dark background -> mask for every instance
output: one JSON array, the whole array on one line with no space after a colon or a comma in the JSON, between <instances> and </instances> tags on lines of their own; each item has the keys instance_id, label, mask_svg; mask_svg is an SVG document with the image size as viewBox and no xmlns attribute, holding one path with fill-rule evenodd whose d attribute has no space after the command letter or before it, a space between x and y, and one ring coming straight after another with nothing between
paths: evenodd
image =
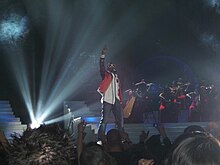
<instances>
[{"instance_id":1,"label":"dark background","mask_svg":"<svg viewBox=\"0 0 220 165\"><path fill-rule=\"evenodd\" d=\"M29 32L25 37L14 44L2 42L0 46L0 100L10 100L14 111L17 116L21 117L22 121L27 123L29 117L17 83L11 69L9 60L17 60L16 50L20 47L24 49L23 54L30 84L30 90L35 96L33 100L38 98L41 77L44 72L42 69L43 63L43 59L49 54L45 54L48 42L53 40L54 51L58 51L57 49L61 42L64 43L62 51L62 57L57 64L56 73L61 69L72 50L79 48L79 53L72 53L72 56L76 56L76 64L74 68L71 72L76 73L83 64L83 60L89 61L86 65L96 73L86 81L81 82L84 86L77 95L72 95L64 99L73 100L86 100L89 102L95 101L99 96L95 90L100 82L98 70L98 60L101 49L106 45L109 49L109 54L107 60L116 63L120 74L123 86L123 90L130 88L131 84L140 81L140 79L145 78L147 82L154 82L163 85L171 82L181 76L186 81L197 83L205 78L213 84L218 85L219 81L220 66L219 62L220 16L220 12L219 1L197 0L128 0L124 1L112 0L41 0L43 1L23 0L18 1L12 0L0 0L0 20L9 13L14 12L25 15L29 18ZM62 35L68 28L68 35ZM8 49L13 50L14 53L8 53ZM48 40L48 34L54 36ZM7 58L11 56L14 58Z\"/></svg>"}]
</instances>

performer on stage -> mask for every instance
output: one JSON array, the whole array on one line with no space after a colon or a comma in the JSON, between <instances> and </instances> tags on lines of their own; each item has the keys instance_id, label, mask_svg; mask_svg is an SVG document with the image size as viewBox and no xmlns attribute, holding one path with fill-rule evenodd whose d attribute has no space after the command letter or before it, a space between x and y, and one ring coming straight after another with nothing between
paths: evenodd
<instances>
[{"instance_id":1,"label":"performer on stage","mask_svg":"<svg viewBox=\"0 0 220 165\"><path fill-rule=\"evenodd\" d=\"M125 121L131 123L143 123L144 119L143 113L146 108L147 96L147 89L148 85L143 78L142 80L134 85L134 89L135 88L132 93L132 97L133 96L126 105L124 109L124 117L129 119L125 120ZM130 112L128 117L128 112Z\"/></svg>"},{"instance_id":2,"label":"performer on stage","mask_svg":"<svg viewBox=\"0 0 220 165\"><path fill-rule=\"evenodd\" d=\"M141 81L135 84L136 91L136 95L139 97L137 98L146 99L148 86L149 86L145 81L145 79L142 79Z\"/></svg>"},{"instance_id":3,"label":"performer on stage","mask_svg":"<svg viewBox=\"0 0 220 165\"><path fill-rule=\"evenodd\" d=\"M160 102L161 103L159 108L160 112L160 120L162 123L171 122L175 122L173 123L177 122L177 116L178 114L175 107L177 105L174 102L175 96L173 92L171 91L170 87L166 87L163 92L159 94Z\"/></svg>"},{"instance_id":4,"label":"performer on stage","mask_svg":"<svg viewBox=\"0 0 220 165\"><path fill-rule=\"evenodd\" d=\"M199 106L201 115L201 121L212 121L212 116L214 112L214 108L213 106L217 103L214 103L214 98L213 94L214 89L214 85L212 85L208 83L204 80L203 80L200 85L199 89L200 103L199 101L200 105L200 108Z\"/></svg>"},{"instance_id":5,"label":"performer on stage","mask_svg":"<svg viewBox=\"0 0 220 165\"><path fill-rule=\"evenodd\" d=\"M200 97L199 90L197 89L195 89L195 91L188 93L186 95L190 100L191 104L190 102L189 111L189 121L192 122L197 122L201 121L201 117L200 104Z\"/></svg>"},{"instance_id":6,"label":"performer on stage","mask_svg":"<svg viewBox=\"0 0 220 165\"><path fill-rule=\"evenodd\" d=\"M122 132L123 130L123 123L124 125L121 103L122 105L122 96L121 92L120 85L119 77L118 77L115 64L111 63L108 64L107 69L105 67L105 57L107 53L108 49L107 48L103 48L100 58L100 73L102 78L102 82L98 88L98 92L102 95L102 114L99 126L98 135L99 140L104 140L104 138L107 122L108 124L108 119L112 111L115 118L116 125L118 129Z\"/></svg>"}]
</instances>

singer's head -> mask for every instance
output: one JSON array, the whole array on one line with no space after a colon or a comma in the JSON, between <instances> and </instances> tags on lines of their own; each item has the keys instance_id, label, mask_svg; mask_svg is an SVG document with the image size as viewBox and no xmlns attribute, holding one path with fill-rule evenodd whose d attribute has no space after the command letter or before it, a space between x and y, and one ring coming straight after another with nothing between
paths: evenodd
<instances>
[{"instance_id":1,"label":"singer's head","mask_svg":"<svg viewBox=\"0 0 220 165\"><path fill-rule=\"evenodd\" d=\"M116 73L116 65L111 62L109 63L108 64L107 70L110 72L115 73Z\"/></svg>"}]
</instances>

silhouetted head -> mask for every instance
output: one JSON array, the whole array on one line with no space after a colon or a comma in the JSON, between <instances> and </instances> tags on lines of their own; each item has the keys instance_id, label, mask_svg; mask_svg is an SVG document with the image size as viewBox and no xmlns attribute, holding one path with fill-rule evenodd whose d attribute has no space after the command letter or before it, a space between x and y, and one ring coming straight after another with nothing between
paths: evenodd
<instances>
[{"instance_id":1,"label":"silhouetted head","mask_svg":"<svg viewBox=\"0 0 220 165\"><path fill-rule=\"evenodd\" d=\"M89 146L91 147L86 147L82 152L80 155L80 160L79 158L80 165L109 165L114 164L115 160L100 147L98 146Z\"/></svg>"},{"instance_id":2,"label":"silhouetted head","mask_svg":"<svg viewBox=\"0 0 220 165\"><path fill-rule=\"evenodd\" d=\"M119 130L116 129L112 129L108 131L106 136L108 145L113 147L114 146L121 146L122 144L122 140L121 135L119 131Z\"/></svg>"},{"instance_id":3,"label":"silhouetted head","mask_svg":"<svg viewBox=\"0 0 220 165\"><path fill-rule=\"evenodd\" d=\"M212 137L208 136L200 136L196 136L187 138L181 142L180 143L174 150L172 154L172 160L169 164L176 165L219 165L220 163L220 148L219 141L216 139Z\"/></svg>"},{"instance_id":4,"label":"silhouetted head","mask_svg":"<svg viewBox=\"0 0 220 165\"><path fill-rule=\"evenodd\" d=\"M204 128L200 127L202 126L195 125L191 125L189 126L184 129L184 133L188 133L201 132L205 132Z\"/></svg>"}]
</instances>

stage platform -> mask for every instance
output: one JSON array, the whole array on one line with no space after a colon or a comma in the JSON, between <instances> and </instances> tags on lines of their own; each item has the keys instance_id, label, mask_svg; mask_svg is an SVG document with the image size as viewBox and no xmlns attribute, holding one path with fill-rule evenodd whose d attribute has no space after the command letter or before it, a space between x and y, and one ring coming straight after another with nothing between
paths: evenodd
<instances>
[{"instance_id":1,"label":"stage platform","mask_svg":"<svg viewBox=\"0 0 220 165\"><path fill-rule=\"evenodd\" d=\"M138 143L139 141L139 136L143 130L144 131L146 132L149 131L149 136L157 134L159 134L158 130L153 126L155 124L151 123L125 123L124 126L125 132L127 132L128 133L130 138L133 143ZM208 125L208 122L184 122L180 123L163 123L164 127L168 137L169 137L171 141L173 141L181 134L182 134L185 128L191 125L198 125L204 128L205 130ZM98 127L100 119L100 117L88 116L90 117L85 117L81 119L84 120L88 123L86 127L90 127L86 130L91 129L93 133L94 132L95 135L97 135ZM109 130L116 127L114 123L110 123L107 125L107 129L106 132ZM91 138L87 138L85 139L96 140L93 138L97 136L92 136Z\"/></svg>"},{"instance_id":2,"label":"stage platform","mask_svg":"<svg viewBox=\"0 0 220 165\"><path fill-rule=\"evenodd\" d=\"M71 112L72 113L74 118L79 118L81 119L74 122L74 126L75 127L71 128L71 133L76 133L77 131L77 125L80 121L84 120L87 124L86 130L85 130L87 134L85 138L85 142L93 141L97 140L97 135L101 112L101 103L96 104L92 107L87 105L84 101L69 101L65 102L64 110L64 114L69 113L67 109L68 108L70 108ZM158 130L153 126L154 123L158 123L158 111L153 111L155 112L148 113L143 122L144 123L130 123L132 122L127 123L125 122L124 126L125 130L129 135L130 138L133 143L138 143L139 141L139 136L144 129L145 132L150 131L149 136L153 135L158 134ZM186 122L187 120L187 114L183 113L178 123L164 123L165 130L167 134L167 135L170 139L172 141L183 132L185 128L191 125L198 125L204 128L206 128L208 124L208 122ZM111 129L116 127L115 126L114 121L114 116L111 114L109 117L109 125L108 123L106 132ZM70 120L66 120L65 123L65 129L67 129L69 121ZM76 111L76 109L80 109L80 111ZM81 114L78 113L81 112Z\"/></svg>"},{"instance_id":3,"label":"stage platform","mask_svg":"<svg viewBox=\"0 0 220 165\"><path fill-rule=\"evenodd\" d=\"M85 138L85 142L96 141L97 139L97 135L99 122L100 120L100 116L94 116L90 115L93 114L86 106L84 102L77 102L79 103L74 102L74 106L79 105L79 107L72 109L78 109L80 106L80 111L77 113L81 112L81 114L76 114L73 110L74 115L71 117L75 117L79 119L80 120L74 120L72 124L72 127L68 129L72 135L73 134L76 138L77 128L77 124L84 119L87 124L86 130L85 130L87 134ZM0 101L0 131L1 131L5 134L6 138L10 140L11 134L15 133L20 134L22 134L25 129L26 131L27 125L21 123L21 122L19 117L15 117L14 113L12 112L12 108L8 100L4 101ZM153 126L153 123L148 123L149 119L147 122L141 123L125 123L124 126L125 132L127 132L128 133L130 138L133 143L138 143L139 141L139 136L143 130L144 132L150 131L149 136L153 135L158 134L158 130ZM178 136L182 133L185 128L191 125L198 125L204 128L206 128L208 124L208 122L181 122L177 123L164 123L164 127L168 137L169 137L171 141L172 141ZM107 128L106 132L111 129L115 128L114 119L110 117L110 122L107 126ZM66 121L64 121L64 125L67 127L63 129L67 129L68 125L70 120L69 119ZM64 110L67 110L68 107L64 106ZM85 114L86 110L88 113Z\"/></svg>"}]
</instances>

